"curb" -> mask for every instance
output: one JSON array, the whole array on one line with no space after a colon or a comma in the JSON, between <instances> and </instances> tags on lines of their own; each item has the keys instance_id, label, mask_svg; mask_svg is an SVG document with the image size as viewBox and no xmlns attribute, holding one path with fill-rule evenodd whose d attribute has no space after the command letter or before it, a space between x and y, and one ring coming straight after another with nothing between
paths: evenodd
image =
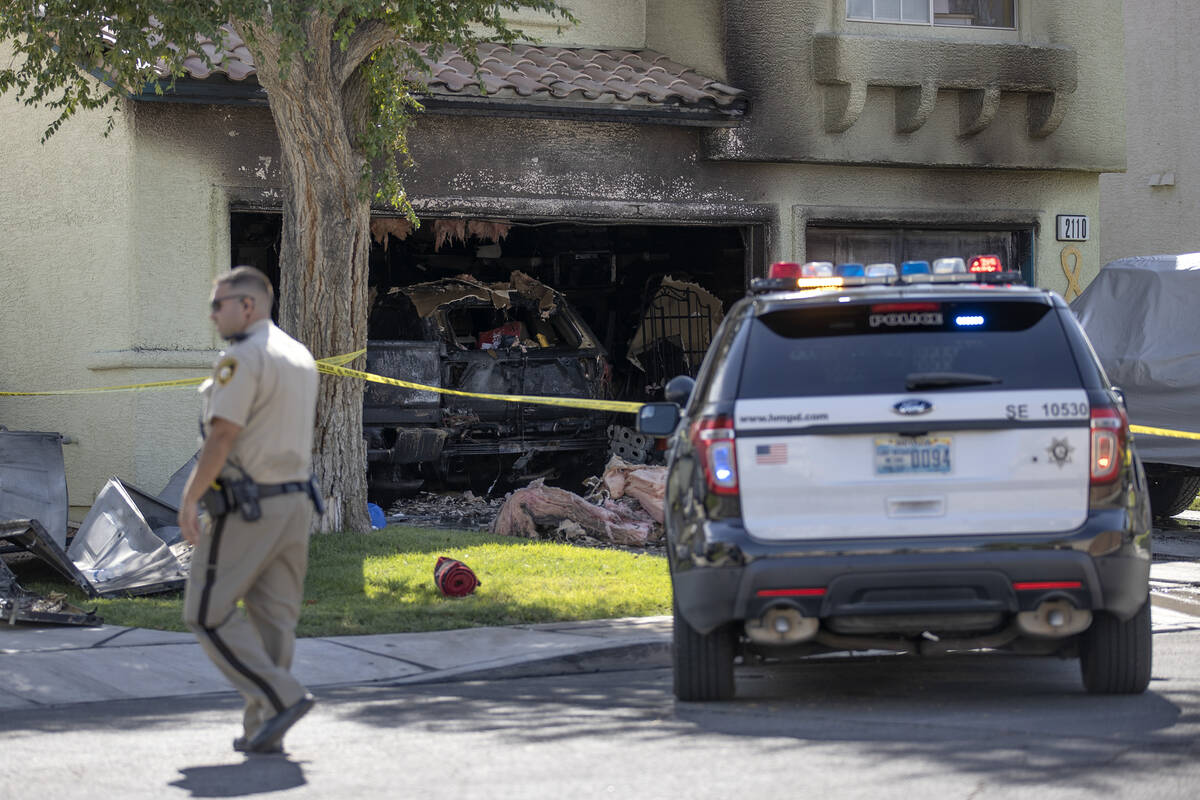
<instances>
[{"instance_id":1,"label":"curb","mask_svg":"<svg viewBox=\"0 0 1200 800\"><path fill-rule=\"evenodd\" d=\"M1150 596L1152 605L1186 614L1200 618L1200 599L1192 599L1180 597L1164 592L1152 590Z\"/></svg>"},{"instance_id":2,"label":"curb","mask_svg":"<svg viewBox=\"0 0 1200 800\"><path fill-rule=\"evenodd\" d=\"M375 685L395 686L462 682L481 680L499 680L661 668L670 666L672 642L664 641L616 645L563 655L486 667L470 666L379 682Z\"/></svg>"}]
</instances>

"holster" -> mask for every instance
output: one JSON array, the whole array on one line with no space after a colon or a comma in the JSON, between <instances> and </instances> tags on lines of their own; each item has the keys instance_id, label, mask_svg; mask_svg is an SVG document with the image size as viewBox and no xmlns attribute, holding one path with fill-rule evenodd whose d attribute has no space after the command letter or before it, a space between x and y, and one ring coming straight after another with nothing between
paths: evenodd
<instances>
[{"instance_id":1,"label":"holster","mask_svg":"<svg viewBox=\"0 0 1200 800\"><path fill-rule=\"evenodd\" d=\"M247 478L242 480L218 479L209 490L200 499L212 519L239 511L246 522L258 521L262 514L259 502L259 486L251 479Z\"/></svg>"},{"instance_id":2,"label":"holster","mask_svg":"<svg viewBox=\"0 0 1200 800\"><path fill-rule=\"evenodd\" d=\"M218 479L208 491L200 498L212 519L238 511L247 522L254 522L262 517L260 498L295 492L304 492L313 503L318 516L325 514L325 507L314 475L306 482L260 485L248 477L240 480L226 479Z\"/></svg>"}]
</instances>

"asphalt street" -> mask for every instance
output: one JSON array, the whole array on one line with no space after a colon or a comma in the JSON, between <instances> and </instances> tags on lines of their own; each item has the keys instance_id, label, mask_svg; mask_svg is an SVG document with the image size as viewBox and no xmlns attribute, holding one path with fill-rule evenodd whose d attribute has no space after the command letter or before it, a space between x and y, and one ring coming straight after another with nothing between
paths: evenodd
<instances>
[{"instance_id":1,"label":"asphalt street","mask_svg":"<svg viewBox=\"0 0 1200 800\"><path fill-rule=\"evenodd\" d=\"M384 687L344 687L318 692L318 707L288 735L288 755L245 757L231 752L238 703L228 695L83 704L6 712L0 722L0 798L338 797L637 798L961 797L1142 798L1195 800L1200 783L1200 629L1156 633L1154 677L1149 692L1133 697L1094 697L1081 691L1076 661L1007 657L820 659L793 666L741 669L738 700L731 703L676 704L667 669L632 669L565 676Z\"/></svg>"}]
</instances>

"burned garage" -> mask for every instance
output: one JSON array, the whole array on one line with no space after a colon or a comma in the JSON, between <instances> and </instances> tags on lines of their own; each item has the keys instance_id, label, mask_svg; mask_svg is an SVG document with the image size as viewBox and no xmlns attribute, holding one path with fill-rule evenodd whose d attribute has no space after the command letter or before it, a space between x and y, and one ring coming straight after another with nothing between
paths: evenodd
<instances>
[{"instance_id":1,"label":"burned garage","mask_svg":"<svg viewBox=\"0 0 1200 800\"><path fill-rule=\"evenodd\" d=\"M468 394L571 397L643 402L662 398L662 385L674 375L695 373L726 307L743 294L759 229L751 225L665 225L425 218L418 227L401 218L377 217L373 222L367 372ZM539 477L569 487L600 473L610 453L636 464L655 459L654 443L632 431L626 414L497 400L369 383L364 396L364 434L368 443L371 495L381 501L428 488L467 487L484 494L507 490ZM232 261L253 264L277 276L276 244L280 231L279 215L245 212L233 214Z\"/></svg>"}]
</instances>

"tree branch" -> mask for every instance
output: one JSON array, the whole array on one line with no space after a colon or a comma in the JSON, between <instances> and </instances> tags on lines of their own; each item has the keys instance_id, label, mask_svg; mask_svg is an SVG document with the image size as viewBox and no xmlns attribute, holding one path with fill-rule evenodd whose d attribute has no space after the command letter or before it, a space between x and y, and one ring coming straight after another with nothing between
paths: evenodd
<instances>
[{"instance_id":1,"label":"tree branch","mask_svg":"<svg viewBox=\"0 0 1200 800\"><path fill-rule=\"evenodd\" d=\"M376 50L399 39L399 35L392 26L377 20L367 20L355 29L345 50L335 53L333 66L335 78L343 86L350 78L358 67Z\"/></svg>"}]
</instances>

